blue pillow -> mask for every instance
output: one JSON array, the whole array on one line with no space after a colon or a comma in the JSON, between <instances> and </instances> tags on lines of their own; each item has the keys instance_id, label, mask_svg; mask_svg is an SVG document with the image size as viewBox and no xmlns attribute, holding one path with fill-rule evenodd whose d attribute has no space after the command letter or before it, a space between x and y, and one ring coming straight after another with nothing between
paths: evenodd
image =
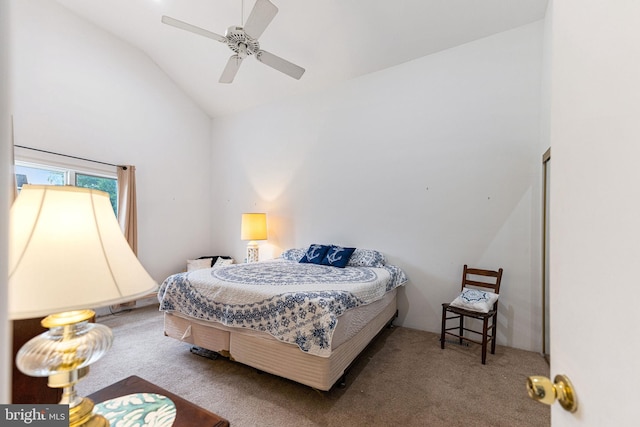
<instances>
[{"instance_id":1,"label":"blue pillow","mask_svg":"<svg viewBox=\"0 0 640 427\"><path fill-rule=\"evenodd\" d=\"M321 264L326 265L342 268L346 266L350 258L354 252L356 248L346 248L338 246L331 245L324 256L322 260Z\"/></svg>"},{"instance_id":2,"label":"blue pillow","mask_svg":"<svg viewBox=\"0 0 640 427\"><path fill-rule=\"evenodd\" d=\"M330 247L326 245L312 244L307 250L304 255L299 261L301 263L308 263L321 264L322 261Z\"/></svg>"}]
</instances>

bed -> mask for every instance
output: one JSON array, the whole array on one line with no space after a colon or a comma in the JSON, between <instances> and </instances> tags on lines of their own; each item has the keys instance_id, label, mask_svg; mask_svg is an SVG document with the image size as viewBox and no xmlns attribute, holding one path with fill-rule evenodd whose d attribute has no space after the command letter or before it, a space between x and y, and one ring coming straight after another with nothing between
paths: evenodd
<instances>
[{"instance_id":1,"label":"bed","mask_svg":"<svg viewBox=\"0 0 640 427\"><path fill-rule=\"evenodd\" d=\"M305 248L288 249L280 258L274 260L201 269L169 276L158 289L159 308L164 314L164 329L165 335L222 355L230 359L326 392L342 378L353 361L386 324L390 323L397 314L397 289L407 281L405 273L396 266L387 264L382 252L365 249L355 249L343 268L321 264L320 260L306 259L315 245Z\"/></svg>"}]
</instances>

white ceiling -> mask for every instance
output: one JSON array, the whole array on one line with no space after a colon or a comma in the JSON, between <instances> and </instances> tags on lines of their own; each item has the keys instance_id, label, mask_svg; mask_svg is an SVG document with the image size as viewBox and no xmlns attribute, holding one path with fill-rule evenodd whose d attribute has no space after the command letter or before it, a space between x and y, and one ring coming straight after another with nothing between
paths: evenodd
<instances>
[{"instance_id":1,"label":"white ceiling","mask_svg":"<svg viewBox=\"0 0 640 427\"><path fill-rule=\"evenodd\" d=\"M147 54L205 111L212 117L235 113L279 98L322 89L340 82L383 69L544 18L548 0L271 0L280 10L259 40L262 48L305 68L306 72L299 81L260 63L251 57L244 61L232 84L219 84L218 79L233 52L223 43L160 23L161 15L167 15L222 35L228 27L246 20L256 0L56 0L80 16L124 40Z\"/></svg>"}]
</instances>

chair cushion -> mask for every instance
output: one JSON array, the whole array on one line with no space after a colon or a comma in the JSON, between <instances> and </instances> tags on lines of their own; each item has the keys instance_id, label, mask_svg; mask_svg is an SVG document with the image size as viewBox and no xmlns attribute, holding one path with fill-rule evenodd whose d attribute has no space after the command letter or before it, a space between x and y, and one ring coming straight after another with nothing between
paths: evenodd
<instances>
[{"instance_id":1,"label":"chair cushion","mask_svg":"<svg viewBox=\"0 0 640 427\"><path fill-rule=\"evenodd\" d=\"M494 304L498 299L499 295L495 293L471 288L464 287L460 295L449 305L464 309L483 313L487 313L492 309Z\"/></svg>"}]
</instances>

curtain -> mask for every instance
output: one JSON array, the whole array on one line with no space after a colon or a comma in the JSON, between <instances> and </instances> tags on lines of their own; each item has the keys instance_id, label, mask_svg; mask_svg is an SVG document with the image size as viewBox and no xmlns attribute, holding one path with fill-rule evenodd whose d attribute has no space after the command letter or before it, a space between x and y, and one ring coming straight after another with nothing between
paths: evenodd
<instances>
[{"instance_id":1,"label":"curtain","mask_svg":"<svg viewBox=\"0 0 640 427\"><path fill-rule=\"evenodd\" d=\"M123 233L133 252L137 255L137 208L136 197L135 170L134 166L129 165L127 166L117 166L118 197L118 222ZM124 303L110 306L112 312L120 309L124 307L131 307L136 305L136 300Z\"/></svg>"},{"instance_id":2,"label":"curtain","mask_svg":"<svg viewBox=\"0 0 640 427\"><path fill-rule=\"evenodd\" d=\"M118 166L117 170L118 190L118 220L123 233L135 255L137 255L137 211L136 196L135 173L135 167L130 165L128 166Z\"/></svg>"}]
</instances>

